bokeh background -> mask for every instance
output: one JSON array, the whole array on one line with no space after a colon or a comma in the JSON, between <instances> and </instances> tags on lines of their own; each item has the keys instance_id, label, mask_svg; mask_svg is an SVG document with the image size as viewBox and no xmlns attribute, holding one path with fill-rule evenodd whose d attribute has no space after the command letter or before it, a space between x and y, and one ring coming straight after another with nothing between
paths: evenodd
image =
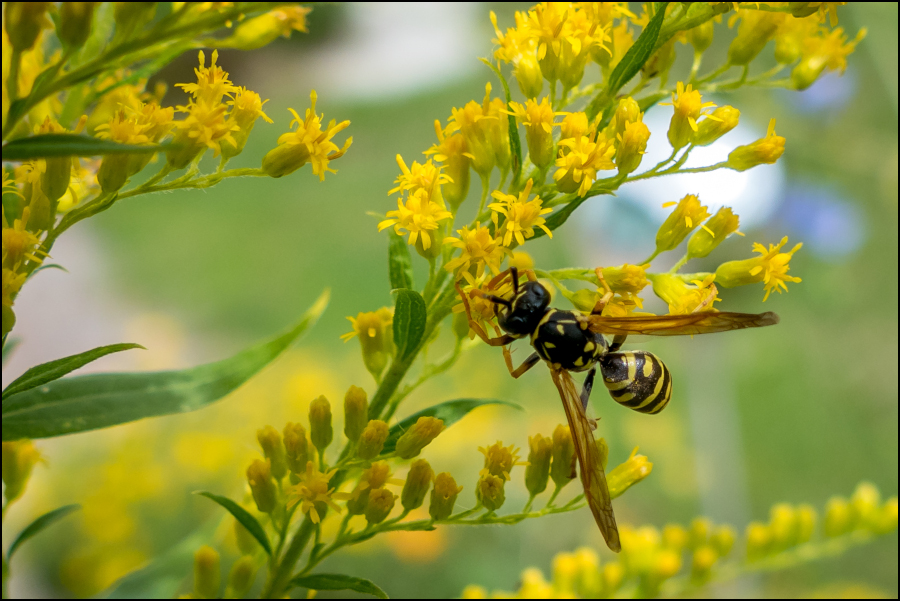
<instances>
[{"instance_id":1,"label":"bokeh background","mask_svg":"<svg viewBox=\"0 0 900 601\"><path fill-rule=\"evenodd\" d=\"M26 498L9 512L3 543L36 515L65 503L82 503L83 510L23 549L17 559L12 596L90 596L222 514L220 509L189 491L203 489L240 497L247 463L256 456L255 429L305 418L309 400L323 393L337 405L350 383L374 390L355 343L339 340L351 328L345 317L390 304L385 237L368 211L385 213L395 201L386 196L398 171L394 155L417 161L434 140L433 122L471 99L480 100L491 73L476 59L491 52L489 10L496 10L504 28L525 4L382 4L318 5L310 16L310 32L251 53L221 52L219 61L237 83L259 92L277 125L259 123L235 166L255 166L285 128L288 107L304 110L312 87L327 118L351 119L352 148L322 184L307 169L279 180L232 180L206 191L183 191L127 200L61 238L53 257L69 271L43 271L17 301L19 348L3 372L4 384L35 363L125 340L148 347L92 363L90 370L175 369L221 358L286 328L328 286L332 303L316 327L291 351L237 392L204 411L39 442L48 463L37 469ZM788 148L778 165L624 188L617 198L595 197L553 237L527 244L539 267L633 264L648 255L663 212L658 206L694 191L710 206L734 205L748 238L731 238L717 253L720 260L746 257L752 241L777 242L784 233L805 244L790 266L804 281L761 305L761 288L724 290L722 308L740 311L775 310L783 320L777 328L730 335L654 341L641 346L663 357L676 377L673 401L661 416L642 416L618 406L599 390L591 401L616 463L637 446L655 463L652 476L615 503L619 523L663 525L701 515L742 528L778 501L823 505L831 494L849 494L860 480L871 480L886 494L896 494L898 477L897 352L897 4L853 3L839 9L841 23L852 36L863 25L870 30L842 77L827 75L804 93L747 89L715 99L741 108L742 126L709 151L719 161L732 146L760 137L773 115ZM583 545L605 548L587 510L506 527L460 528L380 537L329 560L322 569L371 578L393 596L457 596L467 583L512 591L521 570L533 564L547 571L553 554ZM528 435L549 433L564 417L546 369L537 368L516 382L508 377L498 350L479 347L408 399L400 415L458 396L494 397L520 403L527 411L481 408L437 439L423 454L438 471L450 471L465 488L457 506L469 507L482 458L476 447L500 440L527 448ZM763 578L747 578L713 591L724 596L831 596L845 590L897 597L897 534L841 556ZM180 91L171 84L191 80L197 55L190 52L157 76L171 86L165 104L181 104ZM650 110L651 161L664 138L667 108ZM509 507L518 508L526 500L521 470L507 489ZM721 25L709 56L723 56L732 33ZM236 552L223 528L216 546L227 556Z\"/></svg>"}]
</instances>

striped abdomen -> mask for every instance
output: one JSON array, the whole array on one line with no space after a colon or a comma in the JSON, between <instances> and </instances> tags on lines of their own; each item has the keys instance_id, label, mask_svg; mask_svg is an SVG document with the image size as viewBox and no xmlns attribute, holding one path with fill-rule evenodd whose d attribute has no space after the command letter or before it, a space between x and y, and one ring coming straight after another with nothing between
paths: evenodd
<instances>
[{"instance_id":1,"label":"striped abdomen","mask_svg":"<svg viewBox=\"0 0 900 601\"><path fill-rule=\"evenodd\" d=\"M670 372L659 358L649 352L639 351L620 351L606 354L600 362L603 380L613 399L622 405L643 413L658 413L665 407L671 397L672 383Z\"/></svg>"}]
</instances>

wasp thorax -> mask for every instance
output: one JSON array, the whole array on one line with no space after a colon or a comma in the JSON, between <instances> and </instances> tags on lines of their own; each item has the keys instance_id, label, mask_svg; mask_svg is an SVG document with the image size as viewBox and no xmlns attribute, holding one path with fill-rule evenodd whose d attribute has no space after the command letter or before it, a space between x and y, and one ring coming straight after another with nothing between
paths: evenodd
<instances>
[{"instance_id":1,"label":"wasp thorax","mask_svg":"<svg viewBox=\"0 0 900 601\"><path fill-rule=\"evenodd\" d=\"M523 284L505 309L499 312L498 323L503 330L514 336L524 336L532 333L546 312L550 302L550 295L548 290L538 282L529 281Z\"/></svg>"}]
</instances>

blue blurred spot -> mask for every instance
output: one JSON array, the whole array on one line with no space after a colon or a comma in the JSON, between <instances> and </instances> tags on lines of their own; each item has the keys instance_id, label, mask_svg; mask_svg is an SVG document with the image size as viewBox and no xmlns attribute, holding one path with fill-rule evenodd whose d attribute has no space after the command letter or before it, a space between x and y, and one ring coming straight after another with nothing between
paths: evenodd
<instances>
[{"instance_id":1,"label":"blue blurred spot","mask_svg":"<svg viewBox=\"0 0 900 601\"><path fill-rule=\"evenodd\" d=\"M808 89L801 92L786 90L781 93L795 108L802 112L806 111L819 112L829 110L837 111L845 106L855 94L857 86L856 78L852 72L848 71L843 75L833 72L826 72Z\"/></svg>"},{"instance_id":2,"label":"blue blurred spot","mask_svg":"<svg viewBox=\"0 0 900 601\"><path fill-rule=\"evenodd\" d=\"M821 258L828 260L834 260L852 253L859 249L864 239L865 227L863 215L858 206L841 198L831 190L816 186L792 186L788 191L782 210L782 215L793 237L804 242L805 247Z\"/></svg>"}]
</instances>

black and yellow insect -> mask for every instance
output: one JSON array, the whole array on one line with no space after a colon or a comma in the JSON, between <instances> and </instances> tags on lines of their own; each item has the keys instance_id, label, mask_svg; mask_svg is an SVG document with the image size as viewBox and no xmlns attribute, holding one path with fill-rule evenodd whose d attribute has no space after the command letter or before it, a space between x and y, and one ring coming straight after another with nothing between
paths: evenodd
<instances>
[{"instance_id":1,"label":"black and yellow insect","mask_svg":"<svg viewBox=\"0 0 900 601\"><path fill-rule=\"evenodd\" d=\"M499 326L506 334L492 338L472 319L467 296L456 286L465 306L470 326L484 341L493 346L502 346L507 367L513 377L518 378L542 359L548 364L554 382L561 396L574 442L586 499L609 549L619 552L620 542L605 475L592 432L597 425L585 415L598 365L604 383L613 399L620 404L640 412L652 414L660 412L670 400L672 391L672 374L659 358L649 352L620 350L629 334L665 336L702 334L778 324L778 316L770 312L758 314L706 311L682 315L605 317L600 314L613 295L607 286L605 295L590 314L551 308L549 291L535 279L533 272L527 272L528 280L520 286L517 269L511 268L489 282L488 289L493 291L509 276L512 286L511 298L475 292L501 307L497 312ZM507 345L528 335L535 350L518 368L514 368ZM570 374L572 371L588 371L579 395ZM598 270L598 276L603 284L602 273ZM606 335L612 335L612 342L607 341Z\"/></svg>"}]
</instances>

